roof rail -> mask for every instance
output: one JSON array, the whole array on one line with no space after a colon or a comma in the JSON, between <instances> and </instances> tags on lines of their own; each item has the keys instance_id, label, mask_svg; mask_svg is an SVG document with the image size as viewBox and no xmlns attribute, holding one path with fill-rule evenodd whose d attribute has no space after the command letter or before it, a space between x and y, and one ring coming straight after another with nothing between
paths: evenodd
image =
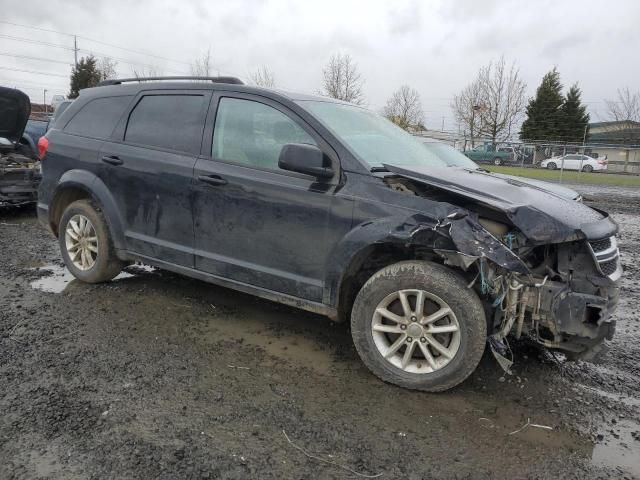
<instances>
[{"instance_id":1,"label":"roof rail","mask_svg":"<svg viewBox=\"0 0 640 480\"><path fill-rule=\"evenodd\" d=\"M97 86L103 86L118 85L124 83L135 82L158 81L189 80L200 81L210 81L214 83L222 83L244 85L243 81L236 77L226 76L213 77L195 76L157 76L153 77L140 77L134 78L110 79L99 82Z\"/></svg>"}]
</instances>

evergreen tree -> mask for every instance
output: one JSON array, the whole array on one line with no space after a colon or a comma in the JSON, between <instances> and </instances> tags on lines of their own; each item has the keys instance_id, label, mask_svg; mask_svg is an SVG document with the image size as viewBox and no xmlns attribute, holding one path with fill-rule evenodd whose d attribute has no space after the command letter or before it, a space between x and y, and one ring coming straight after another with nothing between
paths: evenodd
<instances>
[{"instance_id":1,"label":"evergreen tree","mask_svg":"<svg viewBox=\"0 0 640 480\"><path fill-rule=\"evenodd\" d=\"M521 140L558 140L561 135L561 126L563 119L561 108L564 102L560 80L560 75L554 66L554 69L546 74L536 92L535 98L530 99L526 109L526 120L523 122L520 134Z\"/></svg>"},{"instance_id":2,"label":"evergreen tree","mask_svg":"<svg viewBox=\"0 0 640 480\"><path fill-rule=\"evenodd\" d=\"M569 90L562 106L562 113L563 123L561 131L563 140L570 142L582 142L585 134L585 129L588 125L590 117L586 110L586 106L581 103L581 91L576 82Z\"/></svg>"},{"instance_id":3,"label":"evergreen tree","mask_svg":"<svg viewBox=\"0 0 640 480\"><path fill-rule=\"evenodd\" d=\"M101 73L98 68L96 59L90 54L87 58L81 58L76 67L73 68L70 80L70 92L68 96L71 99L78 97L80 90L86 88L93 87L97 85L101 79Z\"/></svg>"}]
</instances>

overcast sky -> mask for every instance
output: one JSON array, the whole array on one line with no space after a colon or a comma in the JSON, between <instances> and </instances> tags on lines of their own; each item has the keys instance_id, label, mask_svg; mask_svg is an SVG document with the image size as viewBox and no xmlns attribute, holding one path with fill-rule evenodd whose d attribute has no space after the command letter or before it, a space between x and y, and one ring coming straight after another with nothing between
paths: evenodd
<instances>
[{"instance_id":1,"label":"overcast sky","mask_svg":"<svg viewBox=\"0 0 640 480\"><path fill-rule=\"evenodd\" d=\"M439 1L395 0L348 1L240 0L233 1L193 0L172 1L130 0L21 0L18 9L15 0L0 0L2 15L0 20L78 35L80 54L108 55L116 59L120 76L130 76L133 68L151 64L166 75L189 74L189 63L210 49L219 73L246 77L259 66L267 65L275 74L278 87L313 94L321 88L322 68L333 52L351 53L365 80L364 91L370 108L380 109L395 89L405 83L420 91L428 128L440 128L444 116L446 130L456 129L449 105L452 97L472 79L479 67L504 54L509 61L517 61L531 96L545 72L557 65L565 87L577 81L594 120L605 119L604 98L614 98L618 87L627 86L640 91L640 0L512 1L486 0ZM0 23L0 84L24 89L34 101L42 102L43 87L49 89L47 94L68 92L68 76L73 57L71 36ZM50 61L13 57L6 54L44 58Z\"/></svg>"}]
</instances>

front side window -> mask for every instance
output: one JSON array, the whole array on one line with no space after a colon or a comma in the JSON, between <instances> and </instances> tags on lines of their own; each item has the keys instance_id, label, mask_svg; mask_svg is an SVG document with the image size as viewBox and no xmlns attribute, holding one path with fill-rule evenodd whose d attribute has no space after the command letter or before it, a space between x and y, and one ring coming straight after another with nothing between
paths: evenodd
<instances>
[{"instance_id":1,"label":"front side window","mask_svg":"<svg viewBox=\"0 0 640 480\"><path fill-rule=\"evenodd\" d=\"M64 130L66 133L99 139L108 139L111 135L133 96L117 96L115 97L105 97L92 100L85 104L74 116L66 126ZM55 115L58 116L57 110Z\"/></svg>"},{"instance_id":2,"label":"front side window","mask_svg":"<svg viewBox=\"0 0 640 480\"><path fill-rule=\"evenodd\" d=\"M205 97L201 95L188 95L151 95L143 96L130 114L125 135L125 142L157 147L194 154L199 153L201 143L204 120Z\"/></svg>"},{"instance_id":3,"label":"front side window","mask_svg":"<svg viewBox=\"0 0 640 480\"><path fill-rule=\"evenodd\" d=\"M288 116L272 107L255 101L231 98L221 98L215 120L212 154L214 159L255 167L277 170L280 153L284 145L293 143L317 145L313 138Z\"/></svg>"}]
</instances>

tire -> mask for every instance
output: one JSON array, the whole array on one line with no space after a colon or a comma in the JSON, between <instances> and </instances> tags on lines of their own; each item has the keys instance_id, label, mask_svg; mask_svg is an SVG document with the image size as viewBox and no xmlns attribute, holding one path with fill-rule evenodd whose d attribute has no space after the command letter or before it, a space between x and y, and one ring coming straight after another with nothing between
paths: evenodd
<instances>
[{"instance_id":1,"label":"tire","mask_svg":"<svg viewBox=\"0 0 640 480\"><path fill-rule=\"evenodd\" d=\"M62 256L68 270L78 279L87 283L99 283L111 280L121 271L125 264L117 258L109 230L103 214L99 207L93 202L89 200L78 200L68 205L61 217L58 230L58 238ZM70 245L79 243L68 232L69 228L77 237L79 233L73 229L72 220L78 228L82 223L82 217L90 222L90 227L86 227L80 235L87 241L84 245L93 245L96 251L85 249L86 253L91 256L92 262L85 262L81 255L74 260L71 256L81 249L70 247Z\"/></svg>"},{"instance_id":2,"label":"tire","mask_svg":"<svg viewBox=\"0 0 640 480\"><path fill-rule=\"evenodd\" d=\"M593 170L594 170L592 165L584 165L582 169L582 171L588 173L593 172Z\"/></svg>"},{"instance_id":3,"label":"tire","mask_svg":"<svg viewBox=\"0 0 640 480\"><path fill-rule=\"evenodd\" d=\"M497 157L495 158L494 159L494 165L498 166L502 165L503 162L501 158Z\"/></svg>"},{"instance_id":4,"label":"tire","mask_svg":"<svg viewBox=\"0 0 640 480\"><path fill-rule=\"evenodd\" d=\"M557 167L556 163L552 162L549 162L546 166L547 169L551 170L555 170Z\"/></svg>"},{"instance_id":5,"label":"tire","mask_svg":"<svg viewBox=\"0 0 640 480\"><path fill-rule=\"evenodd\" d=\"M463 382L476 368L484 352L487 332L486 318L482 303L474 291L468 288L464 279L455 272L444 266L424 261L404 261L386 267L376 273L367 281L358 294L354 303L351 316L352 337L359 356L372 373L386 382L410 389L432 392L445 391ZM415 317L411 314L411 323L399 332L392 333L374 332L374 328L387 327L378 323L382 317L378 314L380 305L399 291L421 291L437 300L426 296L424 321L432 312L428 311L429 306L437 305L436 301L443 301L453 313L424 327L415 327ZM423 337L410 337L419 328L432 328L443 327L436 324L442 321L449 322L444 327L458 327L457 333L435 335L419 334L432 338L427 343ZM455 354L447 358L432 347L432 340L438 338L442 341L442 336L449 337L449 343L442 342L440 346L446 346L449 353L455 348ZM394 356L387 360L379 348L384 342L393 343L389 350L397 343L401 345L398 350L399 360ZM402 366L408 347L405 341L415 343L413 354L406 367ZM428 348L433 360L443 365L434 369L424 353L424 348ZM400 299L387 306L398 310ZM416 311L417 297L408 305ZM407 337L398 341L403 334Z\"/></svg>"}]
</instances>

